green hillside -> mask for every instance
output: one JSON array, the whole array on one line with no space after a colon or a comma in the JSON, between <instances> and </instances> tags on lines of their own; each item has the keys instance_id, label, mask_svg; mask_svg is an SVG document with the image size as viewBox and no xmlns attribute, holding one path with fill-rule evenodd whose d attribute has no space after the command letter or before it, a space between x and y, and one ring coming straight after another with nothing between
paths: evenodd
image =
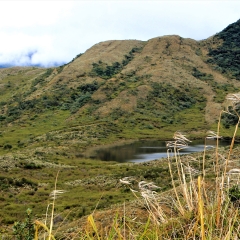
<instances>
[{"instance_id":1,"label":"green hillside","mask_svg":"<svg viewBox=\"0 0 240 240\"><path fill-rule=\"evenodd\" d=\"M215 65L215 69L228 76L240 80L240 72L239 68L240 60L240 44L239 40L240 36L240 20L239 20L235 23L231 24L226 28L222 31L214 36L213 41L221 41L221 44L218 46L210 49L209 56L211 56L211 58L207 61Z\"/></svg>"},{"instance_id":2,"label":"green hillside","mask_svg":"<svg viewBox=\"0 0 240 240\"><path fill-rule=\"evenodd\" d=\"M219 113L225 107L224 100L228 93L237 93L240 87L239 52L240 33L239 28L240 20L214 36L202 41L189 40L176 35L153 38L147 41L129 40L106 41L96 44L84 53L77 56L68 64L54 68L18 67L0 69L0 200L0 225L10 226L18 219L23 219L26 208L31 207L35 215L39 218L44 214L50 193L53 189L56 173L60 170L58 185L59 189L68 189L67 197L60 198L57 211L65 213L66 210L71 210L70 219L75 220L93 211L102 195L102 202L98 205L99 209L133 199L132 193L117 186L119 179L128 176L140 176L139 179L153 181L161 186L163 191L171 188L170 178L167 165L157 166L152 173L144 164L136 168L131 164L119 164L112 162L103 162L89 159L92 155L92 149L97 146L117 144L140 139L156 139L169 140L177 129L194 138L203 138L208 130L216 130ZM221 128L221 134L227 137L232 136L234 120L225 117L225 123ZM4 227L0 231L5 232Z\"/></svg>"}]
</instances>

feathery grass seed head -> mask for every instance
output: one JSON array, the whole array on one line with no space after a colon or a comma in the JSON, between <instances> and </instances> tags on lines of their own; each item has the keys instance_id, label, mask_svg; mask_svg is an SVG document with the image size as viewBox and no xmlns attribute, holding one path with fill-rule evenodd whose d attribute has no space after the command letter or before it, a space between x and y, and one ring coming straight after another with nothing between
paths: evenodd
<instances>
[{"instance_id":1,"label":"feathery grass seed head","mask_svg":"<svg viewBox=\"0 0 240 240\"><path fill-rule=\"evenodd\" d=\"M208 133L207 138L208 139L221 139L222 137L223 136L219 136L216 132L210 130L206 133Z\"/></svg>"},{"instance_id":2,"label":"feathery grass seed head","mask_svg":"<svg viewBox=\"0 0 240 240\"><path fill-rule=\"evenodd\" d=\"M60 195L66 192L67 191L61 190L53 190L50 194L51 199L55 199L54 200Z\"/></svg>"}]
</instances>

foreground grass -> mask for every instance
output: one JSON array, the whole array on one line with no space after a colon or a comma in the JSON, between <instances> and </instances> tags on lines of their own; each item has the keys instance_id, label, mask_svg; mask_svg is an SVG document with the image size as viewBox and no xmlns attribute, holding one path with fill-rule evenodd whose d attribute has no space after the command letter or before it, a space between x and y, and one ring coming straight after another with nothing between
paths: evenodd
<instances>
[{"instance_id":1,"label":"foreground grass","mask_svg":"<svg viewBox=\"0 0 240 240\"><path fill-rule=\"evenodd\" d=\"M174 175L172 181L167 160L138 164L127 164L105 163L99 161L70 159L68 163L79 167L61 169L59 175L56 190L60 189L66 191L58 196L55 200L54 217L52 232L56 239L184 239L233 239L238 236L239 220L239 213L235 203L230 200L228 193L230 188L237 183L232 177L229 185L225 186L221 203L219 223L217 225L218 197L216 187L219 182L213 182L219 179L214 171L214 163L216 159L216 151L212 150L205 153L197 153L186 156L179 156L170 158L171 168ZM26 207L32 208L32 219L38 219L35 223L35 230L38 229L38 238L43 240L43 234L49 230L51 218L51 205L49 205L49 214L46 224L42 225L45 220L46 205L53 203L49 195L55 187L55 170L49 169L49 175L45 175L48 169L44 169L44 174L40 175L40 179L34 179L42 171L31 169L32 174L24 176L28 181L39 182L36 190L29 190L29 183L17 189L21 192L7 199L7 192L2 196L10 203L8 207L2 205L2 219L9 215L8 222L10 231L13 221L24 219ZM185 167L187 183L182 182L184 178L181 172L179 179L177 172L179 161L185 166L191 165L191 177ZM231 161L229 165L229 171L240 164L234 158L239 155L240 149L236 148L232 150ZM218 153L222 160L228 156L228 149L219 148ZM202 165L205 158L204 167L206 171L204 177L195 178L201 173ZM3 237L9 235L9 240L12 238L3 226L1 230ZM204 226L205 238L201 235L201 226ZM36 192L27 195L27 191ZM172 187L171 180L175 187L175 191ZM149 184L152 180L156 184Z\"/></svg>"},{"instance_id":2,"label":"foreground grass","mask_svg":"<svg viewBox=\"0 0 240 240\"><path fill-rule=\"evenodd\" d=\"M115 171L119 168L120 173L127 166L129 174L116 174L115 190L119 188L119 192L111 190L111 194L102 186L98 196L94 194L94 188L98 188L101 178L88 178L83 180L88 182L82 189L77 186L81 181L76 179L68 182L66 187L62 182L61 177L67 178L67 173L59 172L58 180L52 183L48 190L53 198L49 199L49 193L46 197L45 208L48 200L48 217L33 215L31 220L32 234L36 234L34 239L239 239L239 197L238 181L239 177L239 162L236 157L240 151L238 147L231 150L231 161L228 160L229 155L229 149L220 148L202 153L197 153L186 156L178 156L178 148L183 146L187 141L184 136L176 134L174 141L169 142L170 146L175 146L176 155L165 160L139 164L116 164L112 163L104 166ZM93 203L89 214L83 208L86 202L83 197L86 193ZM66 209L61 209L61 206L74 201L74 196L79 203ZM120 199L118 204L105 204L110 199ZM222 183L227 161L228 161L227 172L223 187ZM90 161L83 161L83 165L92 165L89 170L94 168ZM218 167L216 167L216 152L220 158ZM168 181L170 190L163 190ZM160 179L153 176L160 172ZM25 239L30 232L25 231L25 238L18 239ZM81 214L73 217L73 212ZM99 171L104 165L95 168ZM137 167L136 175L132 174ZM152 183L154 178L158 184ZM82 198L77 194L78 190L81 194ZM165 166L168 171L164 174ZM108 181L105 177L103 183ZM74 192L70 191L72 185ZM152 176L147 178L147 173ZM98 173L93 171L94 176ZM91 190L91 183L94 187ZM50 215L53 209L53 216ZM9 239L13 238L8 234ZM33 208L33 213L37 209Z\"/></svg>"}]
</instances>

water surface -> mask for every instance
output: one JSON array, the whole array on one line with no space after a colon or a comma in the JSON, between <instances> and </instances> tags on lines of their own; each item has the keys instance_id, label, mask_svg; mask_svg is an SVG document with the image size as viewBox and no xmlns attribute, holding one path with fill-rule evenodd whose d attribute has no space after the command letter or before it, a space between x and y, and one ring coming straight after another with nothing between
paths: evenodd
<instances>
[{"instance_id":1,"label":"water surface","mask_svg":"<svg viewBox=\"0 0 240 240\"><path fill-rule=\"evenodd\" d=\"M111 147L97 150L95 158L106 161L129 162L145 162L153 160L167 157L167 150L165 141L147 141L141 140L143 141L138 141L133 143L120 146ZM191 142L187 148L181 150L181 154L186 154L196 152L200 152L204 150L204 140L196 140ZM215 148L216 144L216 140L207 140L207 149ZM222 140L218 142L220 146L226 146L230 143Z\"/></svg>"}]
</instances>

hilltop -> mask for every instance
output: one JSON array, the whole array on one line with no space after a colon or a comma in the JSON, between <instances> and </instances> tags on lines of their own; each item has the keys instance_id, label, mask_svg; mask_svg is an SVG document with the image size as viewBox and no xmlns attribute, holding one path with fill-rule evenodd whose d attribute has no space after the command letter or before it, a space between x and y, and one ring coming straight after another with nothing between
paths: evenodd
<instances>
[{"instance_id":1,"label":"hilltop","mask_svg":"<svg viewBox=\"0 0 240 240\"><path fill-rule=\"evenodd\" d=\"M183 38L177 35L157 37L147 41L131 40L114 40L98 43L84 53L77 56L69 63L55 68L21 67L0 68L0 179L3 196L0 205L5 210L0 217L0 222L7 224L13 223L15 208L22 204L34 206L39 199L47 199L48 193L52 188L55 175L58 169L64 170L59 185L65 187L64 183L74 182L76 177L93 181L95 173L97 179L102 179L102 175L108 174L117 166L117 175L123 178L119 165L85 160L93 154L90 150L94 147L131 140L146 139L169 139L176 130L182 131L193 138L202 138L208 130L215 130L220 111L224 108L224 100L227 94L238 92L240 85L239 59L240 49L240 19L219 33L205 40L199 41ZM103 187L103 191L114 191L113 196L107 200L103 207L116 202L121 202L123 198L115 199L121 191L114 189L115 180L111 183L109 175L110 189ZM230 136L232 129L231 124L233 120L225 118L225 123L221 130L223 135ZM97 188L90 184L89 193L94 192L94 200L98 199L100 194ZM76 200L72 200L74 204L67 206L64 200L60 209L73 209ZM78 214L83 215L93 209L86 204L85 210ZM77 190L72 185L69 199L74 199L73 192ZM80 183L78 188L79 196L84 189ZM87 202L89 197L84 195L83 201ZM13 186L11 195L6 191Z\"/></svg>"}]
</instances>

